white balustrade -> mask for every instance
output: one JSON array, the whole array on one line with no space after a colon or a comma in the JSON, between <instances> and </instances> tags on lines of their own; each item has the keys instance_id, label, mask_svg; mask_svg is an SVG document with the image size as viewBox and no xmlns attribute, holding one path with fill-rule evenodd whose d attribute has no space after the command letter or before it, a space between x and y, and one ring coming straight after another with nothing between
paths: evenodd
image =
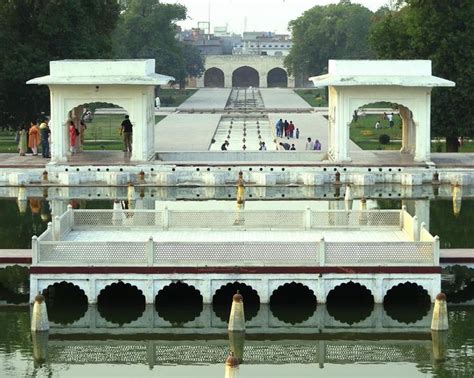
<instances>
[{"instance_id":1,"label":"white balustrade","mask_svg":"<svg viewBox=\"0 0 474 378\"><path fill-rule=\"evenodd\" d=\"M47 230L33 242L33 265L136 266L408 266L439 266L439 238L435 238L423 227L416 231L416 222L405 210L337 211L312 211L308 209L295 211L182 211L166 209L162 211L148 210L74 210L70 208L56 220L55 227L49 225ZM316 232L314 242L296 241L219 241L199 242L193 241L167 242L151 236L141 241L80 241L66 240L70 231L110 229L124 232L137 230L141 231L192 230L197 232L201 229L217 231L242 230L294 230ZM329 241L322 236L325 230L354 230L395 231L405 230L409 236L407 241Z\"/></svg>"}]
</instances>

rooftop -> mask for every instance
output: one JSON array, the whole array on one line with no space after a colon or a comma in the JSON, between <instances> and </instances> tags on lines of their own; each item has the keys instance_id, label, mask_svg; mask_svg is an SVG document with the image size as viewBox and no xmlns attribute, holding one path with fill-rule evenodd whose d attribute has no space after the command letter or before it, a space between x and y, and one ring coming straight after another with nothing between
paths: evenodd
<instances>
[{"instance_id":1,"label":"rooftop","mask_svg":"<svg viewBox=\"0 0 474 378\"><path fill-rule=\"evenodd\" d=\"M329 60L328 74L312 77L308 80L313 81L314 85L318 87L327 86L388 86L423 87L454 87L456 83L432 75L431 60Z\"/></svg>"},{"instance_id":2,"label":"rooftop","mask_svg":"<svg viewBox=\"0 0 474 378\"><path fill-rule=\"evenodd\" d=\"M50 85L66 84L71 85L99 85L109 84L132 85L162 85L174 80L174 77L155 73L155 59L138 59L134 60L72 60L50 61L50 75L36 78L27 81L27 84Z\"/></svg>"}]
</instances>

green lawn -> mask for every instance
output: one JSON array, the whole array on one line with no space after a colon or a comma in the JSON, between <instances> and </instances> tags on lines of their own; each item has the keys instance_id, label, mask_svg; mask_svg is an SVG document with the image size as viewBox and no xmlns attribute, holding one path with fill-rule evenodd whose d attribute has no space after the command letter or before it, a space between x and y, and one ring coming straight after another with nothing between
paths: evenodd
<instances>
[{"instance_id":1,"label":"green lawn","mask_svg":"<svg viewBox=\"0 0 474 378\"><path fill-rule=\"evenodd\" d=\"M394 125L392 129L388 127L389 123L387 120L383 120L381 115L367 115L359 118L357 122L352 122L350 126L350 137L358 146L364 150L399 150L401 147L402 131L401 126L402 124L401 119L396 113L394 116ZM432 142L431 147L431 152L445 152L446 150L444 141ZM474 152L474 142L466 141L462 147L460 147L459 152ZM390 136L390 143L385 145L379 144L379 136L382 134L386 134ZM377 120L380 121L382 128L377 129L373 128ZM370 107L376 107L375 104L372 103Z\"/></svg>"},{"instance_id":2,"label":"green lawn","mask_svg":"<svg viewBox=\"0 0 474 378\"><path fill-rule=\"evenodd\" d=\"M306 101L310 106L315 107L327 107L328 105L326 97L326 89L297 89L293 91Z\"/></svg>"},{"instance_id":3,"label":"green lawn","mask_svg":"<svg viewBox=\"0 0 474 378\"><path fill-rule=\"evenodd\" d=\"M360 147L365 150L396 150L401 148L402 131L401 126L402 124L401 119L396 113L393 118L394 122L394 126L389 129L389 120L383 120L382 115L368 115L359 117L357 122L352 122L350 126L350 139L356 143ZM379 144L379 136L383 134L390 135L390 143L385 145ZM381 123L381 128L377 129L374 127L377 121Z\"/></svg>"},{"instance_id":4,"label":"green lawn","mask_svg":"<svg viewBox=\"0 0 474 378\"><path fill-rule=\"evenodd\" d=\"M197 91L197 89L187 89L183 90L177 89L170 89L160 88L159 93L160 101L162 107L176 107L180 105Z\"/></svg>"}]
</instances>

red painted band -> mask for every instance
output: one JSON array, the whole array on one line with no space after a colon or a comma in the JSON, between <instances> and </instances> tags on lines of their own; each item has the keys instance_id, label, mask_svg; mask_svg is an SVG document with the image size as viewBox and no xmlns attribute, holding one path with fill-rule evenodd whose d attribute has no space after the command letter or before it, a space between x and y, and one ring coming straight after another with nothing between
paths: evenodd
<instances>
[{"instance_id":1,"label":"red painted band","mask_svg":"<svg viewBox=\"0 0 474 378\"><path fill-rule=\"evenodd\" d=\"M441 274L441 267L355 267L284 267L286 266L264 267L83 267L79 266L75 267L38 266L30 267L30 273L35 274L171 274L175 273L206 274L218 273L239 274L327 274L331 273L342 274L361 274L368 273L383 274L400 273L423 274Z\"/></svg>"}]
</instances>

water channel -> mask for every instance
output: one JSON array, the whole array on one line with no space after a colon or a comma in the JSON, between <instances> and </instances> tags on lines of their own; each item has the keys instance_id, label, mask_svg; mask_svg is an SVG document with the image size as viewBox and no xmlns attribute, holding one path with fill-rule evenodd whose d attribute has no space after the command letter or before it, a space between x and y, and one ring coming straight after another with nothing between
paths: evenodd
<instances>
[{"instance_id":1,"label":"water channel","mask_svg":"<svg viewBox=\"0 0 474 378\"><path fill-rule=\"evenodd\" d=\"M462 304L474 298L474 288L468 284L472 269L444 270L443 288L454 292L449 309L450 330L442 341L432 337L429 330L431 307L409 308L401 306L395 310L381 305L348 309L317 304L297 307L283 304L279 306L253 304L249 297L246 313L249 326L244 340L237 340L227 334L225 316L228 307L219 308L219 303L204 307L191 303L186 309L173 302L166 308L151 307L118 309L67 302L63 305L49 306L52 329L46 338L32 337L29 331L30 307L24 303L28 298L28 274L26 268L14 267L0 270L0 376L56 376L60 377L97 376L170 376L223 377L288 376L307 377L322 373L328 376L405 377L470 377L474 376L474 307ZM156 200L179 201L185 206L194 205L204 207L234 206L235 202L235 188L134 188L70 188L65 196L63 188L28 188L26 195L18 195L17 189L0 199L0 248L7 249L31 248L31 236L44 232L51 218L70 204L75 208L88 209L112 208L114 199L120 199L126 208L154 208ZM367 203L368 208L392 209L406 206L408 211L429 224L430 233L440 235L441 248L474 248L472 226L474 219L474 198L453 199L448 196L404 195L399 188L375 188ZM310 190L306 188L277 187L269 189L246 188L247 208L262 206L302 209L309 207L324 209L345 208L343 196L334 186ZM243 361L237 372L226 371L224 363L228 350L237 347L243 355ZM350 206L358 210L361 202L356 198Z\"/></svg>"}]
</instances>

